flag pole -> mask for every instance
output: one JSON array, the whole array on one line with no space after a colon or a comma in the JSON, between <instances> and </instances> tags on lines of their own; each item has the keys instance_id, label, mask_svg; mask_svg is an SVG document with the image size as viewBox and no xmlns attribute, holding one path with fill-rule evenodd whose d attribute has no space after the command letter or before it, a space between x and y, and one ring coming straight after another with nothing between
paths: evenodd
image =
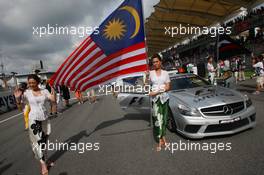
<instances>
[{"instance_id":1,"label":"flag pole","mask_svg":"<svg viewBox=\"0 0 264 175\"><path fill-rule=\"evenodd\" d=\"M144 7L142 0L140 0L141 2L142 7L141 5L142 11L143 21L144 37L145 46L146 52L146 57L147 55L146 59L148 70L146 71L150 71L149 66L148 52L148 48L146 40L145 20L144 9L143 5ZM152 122L153 124L152 119L152 101L150 95L149 98L150 112L149 121L149 125L147 126L152 127ZM144 84L145 86L145 81ZM148 90L150 90L149 88ZM149 84L149 81L148 82Z\"/></svg>"},{"instance_id":2,"label":"flag pole","mask_svg":"<svg viewBox=\"0 0 264 175\"><path fill-rule=\"evenodd\" d=\"M216 55L217 53L216 58L216 60L218 64L219 56L219 46L218 48L219 42L219 34L217 33L216 47L217 51L216 49L217 52Z\"/></svg>"}]
</instances>

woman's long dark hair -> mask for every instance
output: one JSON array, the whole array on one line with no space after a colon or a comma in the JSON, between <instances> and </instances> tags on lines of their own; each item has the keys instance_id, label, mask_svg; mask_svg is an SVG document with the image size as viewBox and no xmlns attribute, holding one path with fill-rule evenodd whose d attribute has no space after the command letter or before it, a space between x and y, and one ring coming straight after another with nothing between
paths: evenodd
<instances>
[{"instance_id":1,"label":"woman's long dark hair","mask_svg":"<svg viewBox=\"0 0 264 175\"><path fill-rule=\"evenodd\" d=\"M30 74L32 75L28 75L28 81L30 79L34 79L38 84L42 81L41 80L36 74Z\"/></svg>"}]
</instances>

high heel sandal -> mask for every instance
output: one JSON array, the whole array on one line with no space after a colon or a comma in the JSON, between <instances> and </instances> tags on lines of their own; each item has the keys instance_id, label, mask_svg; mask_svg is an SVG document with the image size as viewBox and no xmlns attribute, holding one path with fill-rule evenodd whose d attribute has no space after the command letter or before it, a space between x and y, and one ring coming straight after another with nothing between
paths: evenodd
<instances>
[{"instance_id":1,"label":"high heel sandal","mask_svg":"<svg viewBox=\"0 0 264 175\"><path fill-rule=\"evenodd\" d=\"M165 143L164 140L161 140L160 143L161 145L165 145L166 141Z\"/></svg>"},{"instance_id":2,"label":"high heel sandal","mask_svg":"<svg viewBox=\"0 0 264 175\"><path fill-rule=\"evenodd\" d=\"M48 168L56 166L55 165L55 163L51 161L49 161L46 163Z\"/></svg>"},{"instance_id":3,"label":"high heel sandal","mask_svg":"<svg viewBox=\"0 0 264 175\"><path fill-rule=\"evenodd\" d=\"M156 147L156 151L159 152L161 151L161 145L159 145Z\"/></svg>"},{"instance_id":4,"label":"high heel sandal","mask_svg":"<svg viewBox=\"0 0 264 175\"><path fill-rule=\"evenodd\" d=\"M158 152L161 151L162 147L162 141L160 140L157 147L156 148L157 153Z\"/></svg>"},{"instance_id":5,"label":"high heel sandal","mask_svg":"<svg viewBox=\"0 0 264 175\"><path fill-rule=\"evenodd\" d=\"M165 139L164 137L161 141L162 145L165 146L168 144Z\"/></svg>"},{"instance_id":6,"label":"high heel sandal","mask_svg":"<svg viewBox=\"0 0 264 175\"><path fill-rule=\"evenodd\" d=\"M41 170L41 174L44 175L48 175L48 171L49 172L47 168L45 171Z\"/></svg>"},{"instance_id":7,"label":"high heel sandal","mask_svg":"<svg viewBox=\"0 0 264 175\"><path fill-rule=\"evenodd\" d=\"M42 175L48 175L48 170L44 172L42 172Z\"/></svg>"}]
</instances>

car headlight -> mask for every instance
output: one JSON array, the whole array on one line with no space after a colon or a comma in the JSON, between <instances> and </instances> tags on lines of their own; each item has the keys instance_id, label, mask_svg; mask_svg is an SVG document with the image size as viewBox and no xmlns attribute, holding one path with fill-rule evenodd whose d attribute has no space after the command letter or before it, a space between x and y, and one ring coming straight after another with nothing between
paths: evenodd
<instances>
[{"instance_id":1,"label":"car headlight","mask_svg":"<svg viewBox=\"0 0 264 175\"><path fill-rule=\"evenodd\" d=\"M187 116L191 116L198 117L199 115L198 111L195 109L190 108L184 105L180 104L179 106L178 104L178 109L180 113Z\"/></svg>"},{"instance_id":2,"label":"car headlight","mask_svg":"<svg viewBox=\"0 0 264 175\"><path fill-rule=\"evenodd\" d=\"M247 108L251 106L252 104L252 102L250 98L246 95L245 94L246 100L246 106Z\"/></svg>"}]
</instances>

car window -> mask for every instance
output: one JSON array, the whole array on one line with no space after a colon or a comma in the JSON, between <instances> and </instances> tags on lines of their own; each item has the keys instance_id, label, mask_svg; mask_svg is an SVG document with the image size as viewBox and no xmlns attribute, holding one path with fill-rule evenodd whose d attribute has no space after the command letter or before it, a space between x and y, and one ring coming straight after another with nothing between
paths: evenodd
<instances>
[{"instance_id":1,"label":"car window","mask_svg":"<svg viewBox=\"0 0 264 175\"><path fill-rule=\"evenodd\" d=\"M192 88L204 86L209 85L209 83L201 78L197 76L174 76L176 77L171 77L171 90L178 90Z\"/></svg>"},{"instance_id":2,"label":"car window","mask_svg":"<svg viewBox=\"0 0 264 175\"><path fill-rule=\"evenodd\" d=\"M144 83L143 80L143 76L137 76L135 77L124 78L123 80L123 83L136 86L137 85L142 85L143 87Z\"/></svg>"},{"instance_id":3,"label":"car window","mask_svg":"<svg viewBox=\"0 0 264 175\"><path fill-rule=\"evenodd\" d=\"M131 77L122 79L123 83L122 82L122 86L119 91L121 93L139 94L147 94L148 92L148 88L144 88L144 80L143 76L137 76L135 77Z\"/></svg>"}]
</instances>

